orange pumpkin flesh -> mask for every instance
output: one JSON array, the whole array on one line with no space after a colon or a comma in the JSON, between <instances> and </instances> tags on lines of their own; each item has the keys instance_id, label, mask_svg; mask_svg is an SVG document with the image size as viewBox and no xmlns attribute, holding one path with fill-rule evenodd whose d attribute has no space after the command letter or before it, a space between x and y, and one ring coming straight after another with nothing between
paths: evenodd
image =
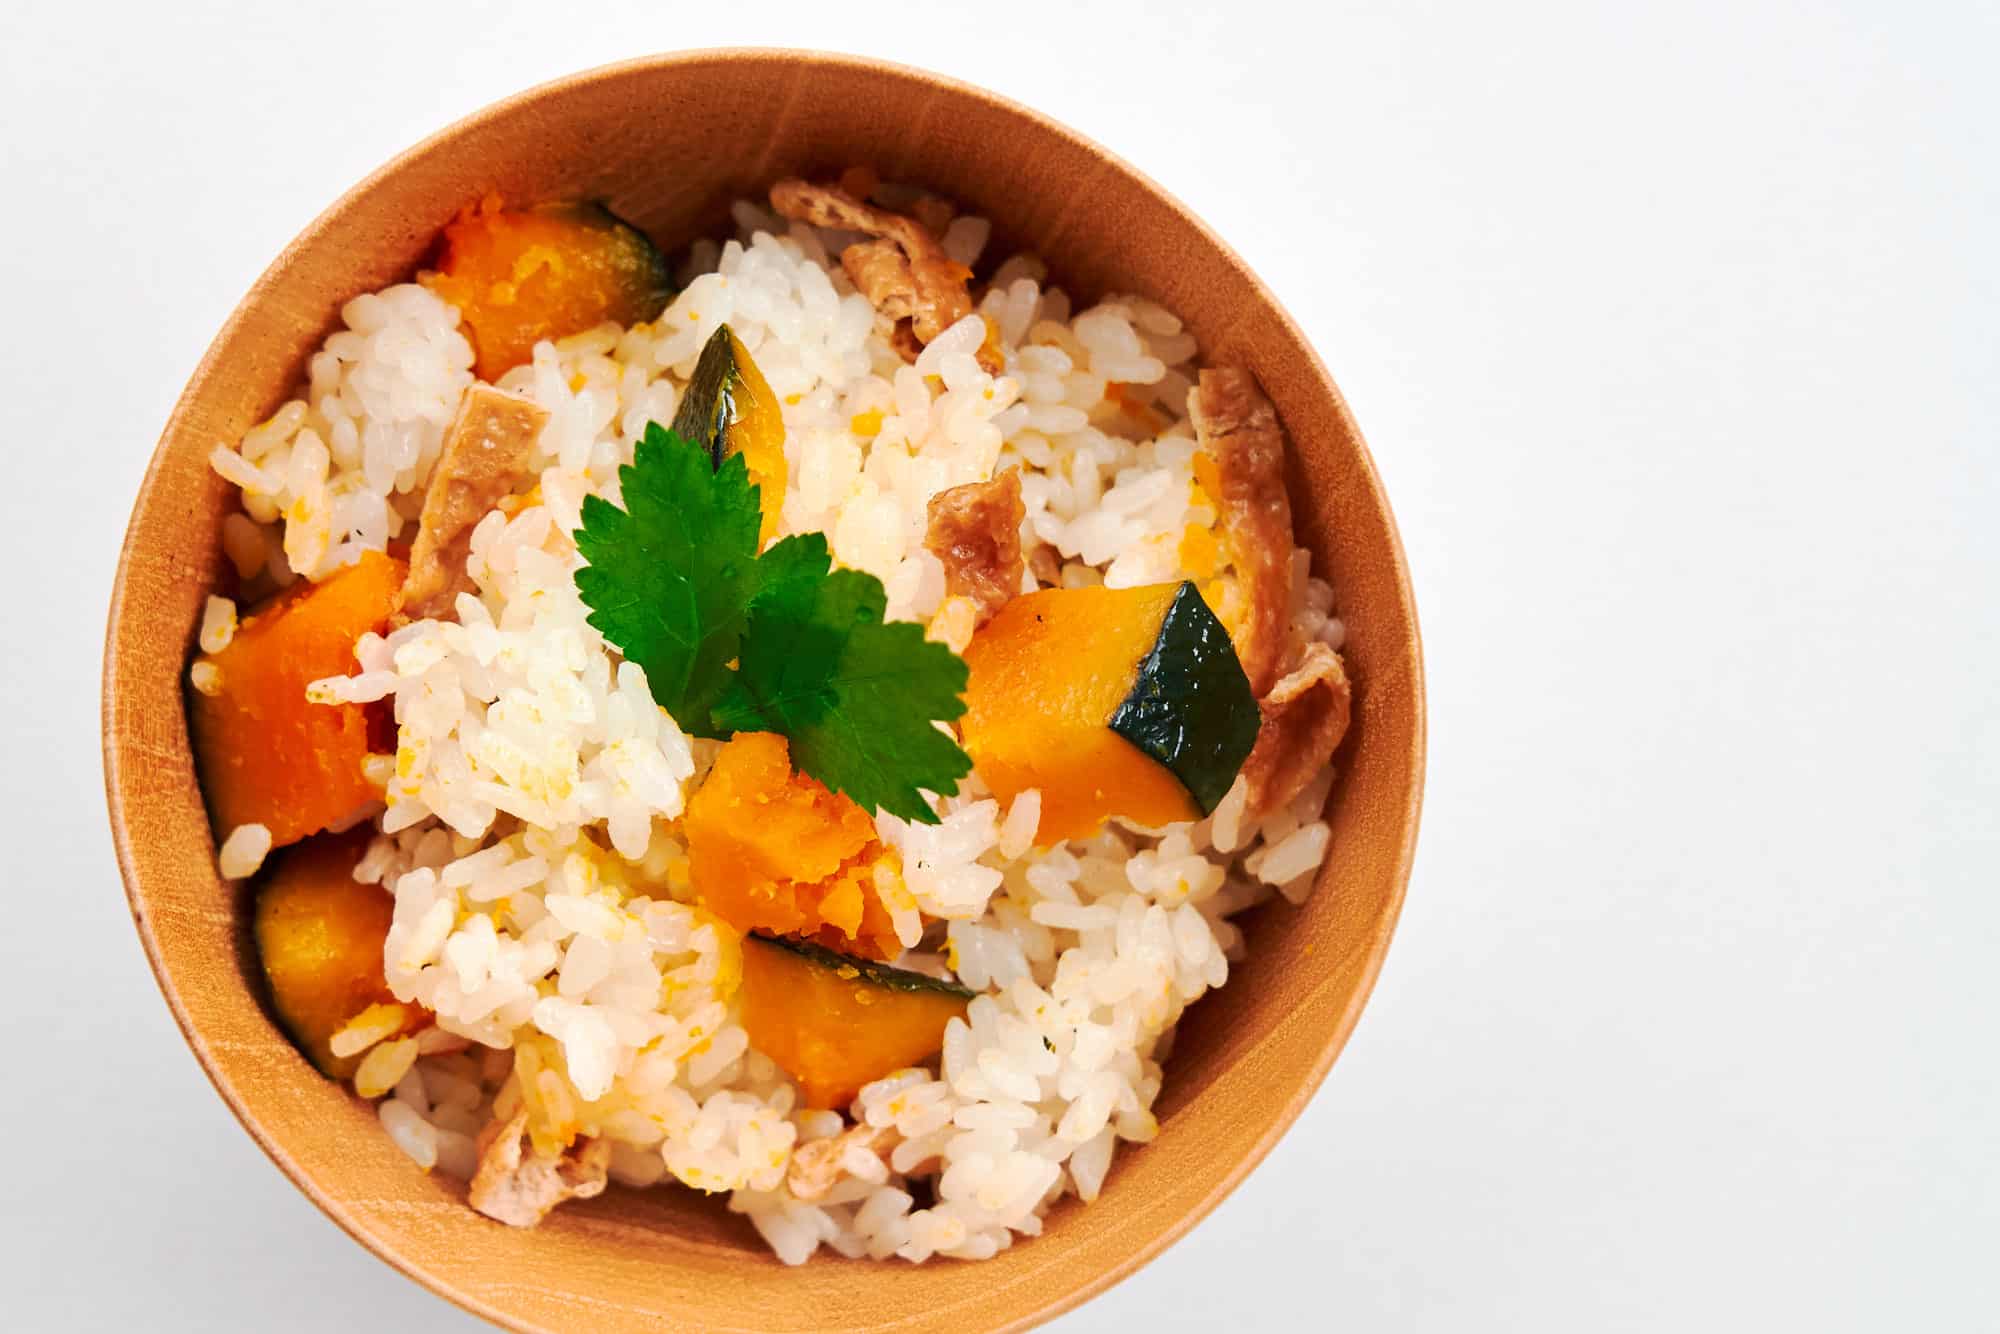
<instances>
[{"instance_id":1,"label":"orange pumpkin flesh","mask_svg":"<svg viewBox=\"0 0 2000 1334\"><path fill-rule=\"evenodd\" d=\"M344 823L382 795L362 774L369 748L369 717L363 706L309 703L305 692L311 681L354 671L354 643L363 633L384 629L406 570L402 561L370 551L359 562L314 585L301 581L266 607L242 621L226 648L206 658L221 675L216 695L190 691L188 717L204 793L218 836L249 822L267 826L276 847Z\"/></svg>"},{"instance_id":2,"label":"orange pumpkin flesh","mask_svg":"<svg viewBox=\"0 0 2000 1334\"><path fill-rule=\"evenodd\" d=\"M965 747L982 779L1004 804L1029 787L1041 789L1041 811L1036 840L1042 846L1089 835L1113 814L1150 827L1199 818L1202 813L1178 778L1109 727L1109 721L1132 690L1139 664L1153 643L1179 586L1165 584L1126 589L1089 588L1044 590L1012 599L973 637L964 655L970 673L962 729Z\"/></svg>"},{"instance_id":3,"label":"orange pumpkin flesh","mask_svg":"<svg viewBox=\"0 0 2000 1334\"><path fill-rule=\"evenodd\" d=\"M727 453L742 452L752 482L759 487L761 518L760 542L767 543L776 537L788 481L788 467L784 451L785 432L778 400L753 361L732 332L730 336L741 354L742 387L738 397L737 416L727 429Z\"/></svg>"},{"instance_id":4,"label":"orange pumpkin flesh","mask_svg":"<svg viewBox=\"0 0 2000 1334\"><path fill-rule=\"evenodd\" d=\"M813 935L840 952L887 959L901 948L875 886L876 867L890 855L876 839L873 821L854 802L791 770L787 740L774 733L738 733L723 747L710 774L688 803L683 825L692 882L705 907L738 930Z\"/></svg>"},{"instance_id":5,"label":"orange pumpkin flesh","mask_svg":"<svg viewBox=\"0 0 2000 1334\"><path fill-rule=\"evenodd\" d=\"M462 213L444 228L437 269L419 274L419 282L458 309L475 353L475 373L488 382L530 359L535 342L580 333L607 321L628 325L656 319L672 292L664 260L645 236L596 203L555 204L526 209L506 209L491 199Z\"/></svg>"},{"instance_id":6,"label":"orange pumpkin flesh","mask_svg":"<svg viewBox=\"0 0 2000 1334\"><path fill-rule=\"evenodd\" d=\"M256 901L254 931L260 958L280 1022L321 1071L336 1080L351 1076L361 1057L335 1058L330 1046L333 1035L371 1005L396 1003L384 979L383 947L393 913L393 897L379 886L356 883L351 875L373 832L365 828L351 833L314 838L283 854L261 887ZM409 1005L408 1032L421 1024L422 1008Z\"/></svg>"},{"instance_id":7,"label":"orange pumpkin flesh","mask_svg":"<svg viewBox=\"0 0 2000 1334\"><path fill-rule=\"evenodd\" d=\"M911 974L899 974L911 985L884 985L880 979L899 970L876 970L810 949L749 935L743 941L742 1021L752 1046L767 1055L798 1082L810 1108L845 1108L865 1084L931 1059L940 1051L947 1022L964 1016L970 998L954 989L923 984Z\"/></svg>"}]
</instances>

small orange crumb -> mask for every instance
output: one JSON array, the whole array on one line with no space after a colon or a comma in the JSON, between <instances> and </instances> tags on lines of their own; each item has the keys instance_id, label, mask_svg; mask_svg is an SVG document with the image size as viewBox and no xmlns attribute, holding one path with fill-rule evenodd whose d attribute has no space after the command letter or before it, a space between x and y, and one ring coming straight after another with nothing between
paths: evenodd
<instances>
[{"instance_id":1,"label":"small orange crumb","mask_svg":"<svg viewBox=\"0 0 2000 1334\"><path fill-rule=\"evenodd\" d=\"M1153 405L1144 401L1132 391L1132 387L1120 382L1107 381L1103 399L1115 405L1117 409L1149 431L1158 432L1170 423Z\"/></svg>"},{"instance_id":2,"label":"small orange crumb","mask_svg":"<svg viewBox=\"0 0 2000 1334\"><path fill-rule=\"evenodd\" d=\"M1195 452L1192 462L1193 473L1196 484L1201 487L1207 498L1212 502L1221 492L1219 471L1214 459L1206 450Z\"/></svg>"},{"instance_id":3,"label":"small orange crumb","mask_svg":"<svg viewBox=\"0 0 2000 1334\"><path fill-rule=\"evenodd\" d=\"M1004 364L1000 332L996 323L990 316L982 315L986 333L976 358L984 366L998 367ZM968 270L967 277L972 277Z\"/></svg>"},{"instance_id":4,"label":"small orange crumb","mask_svg":"<svg viewBox=\"0 0 2000 1334\"><path fill-rule=\"evenodd\" d=\"M1219 546L1211 528L1189 523L1183 533L1178 553L1181 566L1188 576L1198 581L1210 579L1218 572Z\"/></svg>"}]
</instances>

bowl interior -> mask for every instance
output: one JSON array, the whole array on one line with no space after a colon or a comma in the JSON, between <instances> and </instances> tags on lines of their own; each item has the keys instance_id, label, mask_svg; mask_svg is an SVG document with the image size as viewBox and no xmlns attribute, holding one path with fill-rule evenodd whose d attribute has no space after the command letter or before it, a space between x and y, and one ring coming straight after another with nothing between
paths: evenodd
<instances>
[{"instance_id":1,"label":"bowl interior","mask_svg":"<svg viewBox=\"0 0 2000 1334\"><path fill-rule=\"evenodd\" d=\"M1414 614L1394 525L1359 433L1322 366L1268 292L1227 248L1146 179L1069 131L973 88L868 61L780 52L718 52L647 60L579 76L499 104L419 146L345 196L287 249L239 307L193 378L163 436L134 512L112 608L105 682L105 744L111 813L135 917L170 1004L215 1085L276 1162L341 1225L402 1270L465 1307L516 1329L990 1330L1024 1328L1133 1270L1198 1219L1265 1153L1322 1079L1364 1003L1400 905L1415 834L1423 755L1421 672ZM310 1070L260 1009L237 895L219 880L183 725L181 683L202 600L220 566L218 528L229 494L204 457L278 407L347 298L407 277L454 210L492 190L512 200L600 197L671 250L724 222L728 203L787 173L827 173L858 162L941 191L996 222L995 254L1032 247L1074 293L1141 292L1184 316L1209 360L1247 364L1274 400L1293 444L1292 490L1300 537L1336 590L1358 701L1329 810L1335 841L1316 894L1302 909L1274 903L1251 915L1249 959L1184 1022L1158 1108L1164 1129L1153 1145L1123 1151L1098 1202L1057 1208L1043 1236L982 1264L874 1265L822 1255L800 1271L777 1264L744 1221L686 1190L622 1191L560 1210L536 1232L512 1231L472 1214L458 1184L414 1171L357 1101Z\"/></svg>"}]
</instances>

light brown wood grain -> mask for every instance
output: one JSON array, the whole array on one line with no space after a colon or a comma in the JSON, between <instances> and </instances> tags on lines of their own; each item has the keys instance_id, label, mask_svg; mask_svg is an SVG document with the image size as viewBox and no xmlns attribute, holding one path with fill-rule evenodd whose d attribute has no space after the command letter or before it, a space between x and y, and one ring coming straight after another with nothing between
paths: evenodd
<instances>
[{"instance_id":1,"label":"light brown wood grain","mask_svg":"<svg viewBox=\"0 0 2000 1334\"><path fill-rule=\"evenodd\" d=\"M1133 1272L1202 1218L1264 1155L1318 1087L1354 1025L1383 959L1411 867L1424 763L1423 671L1411 589L1390 510L1359 432L1326 370L1271 293L1218 238L1150 180L1070 130L990 94L928 74L853 58L797 52L720 51L651 58L582 74L502 102L425 141L348 192L285 250L233 313L192 378L165 430L136 502L113 594L103 684L104 753L111 819L135 922L170 1007L217 1090L276 1163L345 1230L409 1276L469 1310L519 1331L1012 1331L1035 1325ZM1249 958L1185 1020L1158 1106L1163 1131L1151 1146L1122 1149L1100 1200L1057 1207L1044 1233L984 1263L875 1264L822 1255L801 1270L781 1267L722 1202L679 1189L620 1192L560 1211L535 1232L508 1230L463 1208L460 1185L416 1170L376 1128L371 1110L316 1074L259 1008L240 892L220 881L183 724L182 681L203 598L220 566L219 527L229 492L204 457L278 407L346 299L408 276L454 210L492 190L515 202L598 196L671 249L725 222L727 203L785 174L830 174L857 162L934 188L996 221L995 253L1031 246L1074 292L1142 292L1183 315L1210 360L1247 364L1274 401L1293 444L1291 483L1300 536L1337 592L1357 706L1328 808L1335 838L1316 893L1302 909L1272 903L1248 919Z\"/></svg>"}]
</instances>

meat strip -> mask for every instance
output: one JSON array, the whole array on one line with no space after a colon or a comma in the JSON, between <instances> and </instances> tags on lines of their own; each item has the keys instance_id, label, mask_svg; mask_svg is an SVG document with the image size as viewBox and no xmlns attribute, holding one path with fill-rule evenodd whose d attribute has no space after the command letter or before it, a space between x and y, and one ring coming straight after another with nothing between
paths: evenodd
<instances>
[{"instance_id":1,"label":"meat strip","mask_svg":"<svg viewBox=\"0 0 2000 1334\"><path fill-rule=\"evenodd\" d=\"M1351 715L1351 689L1338 654L1322 642L1309 643L1295 666L1258 702L1263 721L1255 743L1241 771L1246 783L1246 813L1252 822L1296 797L1329 762L1348 729Z\"/></svg>"},{"instance_id":2,"label":"meat strip","mask_svg":"<svg viewBox=\"0 0 2000 1334\"><path fill-rule=\"evenodd\" d=\"M600 1194L606 1187L611 1150L608 1140L584 1140L562 1155L548 1156L537 1153L524 1157L523 1149L528 1112L524 1106L504 1125L496 1121L480 1134L480 1163L470 1185L469 1202L478 1212L510 1226L526 1228L538 1225L554 1207L568 1199L588 1199Z\"/></svg>"},{"instance_id":3,"label":"meat strip","mask_svg":"<svg viewBox=\"0 0 2000 1334\"><path fill-rule=\"evenodd\" d=\"M887 239L854 242L841 252L841 264L856 288L864 294L879 313L900 325L905 321L913 323L917 313L916 292L910 281L910 267L899 246Z\"/></svg>"},{"instance_id":4,"label":"meat strip","mask_svg":"<svg viewBox=\"0 0 2000 1334\"><path fill-rule=\"evenodd\" d=\"M1254 695L1262 699L1275 683L1290 642L1293 528L1284 475L1285 442L1273 408L1247 371L1232 366L1202 370L1187 404L1201 446L1215 462L1221 493L1217 498L1224 550L1233 565L1248 609L1236 631L1235 645Z\"/></svg>"},{"instance_id":5,"label":"meat strip","mask_svg":"<svg viewBox=\"0 0 2000 1334\"><path fill-rule=\"evenodd\" d=\"M782 216L820 227L859 232L876 239L849 245L840 255L843 270L876 310L891 320L897 330L892 342L907 361L945 330L975 311L969 288L970 270L950 258L934 234L916 219L869 205L836 185L813 185L795 177L776 181L769 193L770 204ZM989 337L977 354L983 368L996 375L1003 367Z\"/></svg>"},{"instance_id":6,"label":"meat strip","mask_svg":"<svg viewBox=\"0 0 2000 1334\"><path fill-rule=\"evenodd\" d=\"M457 595L475 588L466 568L473 528L529 476L535 443L549 415L545 409L493 387L476 382L468 388L446 436L425 497L399 604L398 622L452 615Z\"/></svg>"},{"instance_id":7,"label":"meat strip","mask_svg":"<svg viewBox=\"0 0 2000 1334\"><path fill-rule=\"evenodd\" d=\"M924 546L943 563L948 594L965 597L974 604L976 622L982 624L1021 590L1025 570L1019 534L1025 515L1018 471L1009 470L986 481L966 484L935 493L928 502L928 525Z\"/></svg>"}]
</instances>

